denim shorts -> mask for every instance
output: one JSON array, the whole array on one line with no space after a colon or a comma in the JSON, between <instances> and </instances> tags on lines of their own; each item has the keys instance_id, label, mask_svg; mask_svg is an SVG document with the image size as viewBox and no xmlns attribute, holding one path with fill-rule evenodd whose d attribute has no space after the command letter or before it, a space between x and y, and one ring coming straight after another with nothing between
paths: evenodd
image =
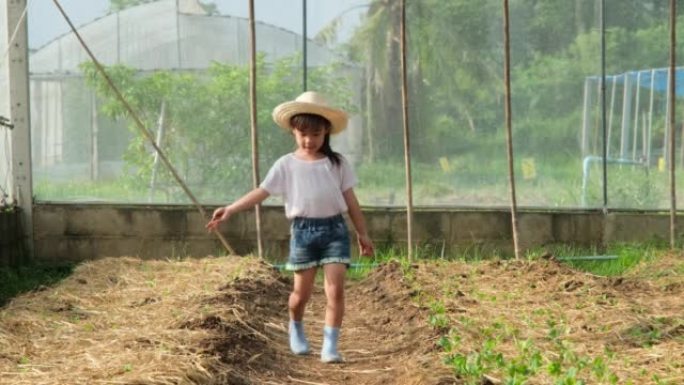
<instances>
[{"instance_id":1,"label":"denim shorts","mask_svg":"<svg viewBox=\"0 0 684 385\"><path fill-rule=\"evenodd\" d=\"M290 253L286 269L296 271L331 263L341 263L349 267L350 261L350 238L346 223L342 215L337 215L332 217L322 218L307 218L295 217L291 226Z\"/></svg>"}]
</instances>

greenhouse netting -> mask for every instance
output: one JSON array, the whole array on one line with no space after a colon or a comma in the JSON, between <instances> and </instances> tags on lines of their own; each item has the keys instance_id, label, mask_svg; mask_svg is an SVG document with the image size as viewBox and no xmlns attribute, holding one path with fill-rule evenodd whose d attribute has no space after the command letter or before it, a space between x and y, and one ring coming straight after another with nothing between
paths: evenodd
<instances>
[{"instance_id":1,"label":"greenhouse netting","mask_svg":"<svg viewBox=\"0 0 684 385\"><path fill-rule=\"evenodd\" d=\"M668 207L667 176L663 153L667 112L664 92L651 96L647 88L631 89L614 75L668 67L668 7L663 2L606 0L606 50L601 53L600 2L583 0L531 2L511 0L511 83L514 159L519 205L524 207L565 208L602 207L600 60L605 54L610 114L610 155L622 160L628 151L631 162L611 161L608 166L608 207L617 208L663 209ZM139 1L100 0L87 3L64 1L65 11L73 16L85 41L105 67L201 202L212 203L230 201L248 190L252 184L249 107L249 35L246 2L181 0ZM293 142L269 118L274 106L301 93L304 87L324 92L332 102L350 112L350 128L333 139L333 147L352 161L361 181L356 190L364 206L402 206L406 204L403 151L399 30L400 2L341 0L297 1L256 1L257 107L261 178L275 159L293 149ZM423 1L407 2L408 73L414 201L415 206L504 207L509 203L504 119L502 9L499 1ZM115 98L49 0L29 1L31 121L34 192L37 201L188 203L188 198L161 164L152 147L135 131L129 115Z\"/></svg>"}]
</instances>

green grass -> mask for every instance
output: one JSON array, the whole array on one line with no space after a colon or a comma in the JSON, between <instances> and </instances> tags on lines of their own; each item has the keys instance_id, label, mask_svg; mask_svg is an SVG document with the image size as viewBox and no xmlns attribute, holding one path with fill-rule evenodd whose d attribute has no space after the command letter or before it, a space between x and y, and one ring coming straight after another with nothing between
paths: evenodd
<instances>
[{"instance_id":1,"label":"green grass","mask_svg":"<svg viewBox=\"0 0 684 385\"><path fill-rule=\"evenodd\" d=\"M15 268L4 267L0 269L0 306L3 306L13 298L20 294L52 285L67 277L73 272L73 265L54 266L26 265Z\"/></svg>"},{"instance_id":2,"label":"green grass","mask_svg":"<svg viewBox=\"0 0 684 385\"><path fill-rule=\"evenodd\" d=\"M643 261L651 261L657 258L657 256L667 250L667 246L663 244L652 243L636 244L617 243L609 245L603 250L596 248L585 248L562 245L551 246L543 249L537 249L529 252L527 257L531 259L538 258L541 254L550 253L559 259L578 256L586 257L597 256L615 256L618 258L611 260L566 260L563 262L576 269L603 276L618 276L623 274L633 267Z\"/></svg>"},{"instance_id":3,"label":"green grass","mask_svg":"<svg viewBox=\"0 0 684 385\"><path fill-rule=\"evenodd\" d=\"M532 260L549 253L560 259L579 256L584 257L609 255L618 257L611 260L562 260L565 264L577 270L603 276L617 276L622 275L641 262L653 261L661 254L668 250L667 245L655 243L634 244L616 243L608 246L602 250L595 248L587 248L564 245L553 245L548 247L531 250L527 253L526 258ZM394 246L378 247L373 258L359 258L354 260L358 265L349 270L348 275L351 279L361 279L368 275L378 264L395 261L406 267L409 263L405 248ZM474 262L501 258L500 254L494 250L489 252L477 249L465 250L461 253L442 257L436 245L425 245L416 248L414 255L414 261L421 261L442 259L466 262Z\"/></svg>"}]
</instances>

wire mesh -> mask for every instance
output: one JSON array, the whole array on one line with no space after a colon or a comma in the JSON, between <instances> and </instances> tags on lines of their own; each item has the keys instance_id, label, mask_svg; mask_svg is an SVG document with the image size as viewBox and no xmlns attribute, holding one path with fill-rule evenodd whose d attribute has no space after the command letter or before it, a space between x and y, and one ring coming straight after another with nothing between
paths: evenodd
<instances>
[{"instance_id":1,"label":"wire mesh","mask_svg":"<svg viewBox=\"0 0 684 385\"><path fill-rule=\"evenodd\" d=\"M250 188L247 2L221 1L161 0L113 12L108 1L95 1L88 8L71 1L63 2L96 55L111 70L197 196L207 204L234 199ZM481 207L508 207L503 115L501 2L490 0L480 2L427 0L407 3L408 70L414 201L416 206ZM514 162L520 207L601 207L602 199L600 79L600 8L595 1L555 1L540 2L511 1L511 82ZM34 0L30 9L32 134L36 199L40 200L187 203L187 198L155 160L154 152L129 128L130 122L89 68L85 54L57 17L49 18L53 35L35 29L52 13L49 0ZM351 160L361 180L356 193L365 206L405 206L399 63L399 1L321 0L307 3L307 86L326 93L333 103L350 111L350 128L333 140L333 147ZM651 92L648 71L667 67L667 9L658 2L625 2L606 0L607 26L607 113L609 136L608 197L609 208L668 208L666 163L663 152L666 98L664 92ZM256 5L258 66L257 119L262 174L281 155L293 149L293 141L270 120L272 107L301 93L304 59L302 1L257 1Z\"/></svg>"}]
</instances>

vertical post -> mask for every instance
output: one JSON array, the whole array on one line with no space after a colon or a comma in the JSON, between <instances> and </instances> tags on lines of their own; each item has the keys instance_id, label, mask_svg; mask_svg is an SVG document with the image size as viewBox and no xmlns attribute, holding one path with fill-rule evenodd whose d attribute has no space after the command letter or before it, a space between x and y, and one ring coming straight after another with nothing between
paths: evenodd
<instances>
[{"instance_id":1,"label":"vertical post","mask_svg":"<svg viewBox=\"0 0 684 385\"><path fill-rule=\"evenodd\" d=\"M12 157L10 193L20 208L20 222L25 236L24 245L29 258L33 258L32 178L31 159L29 93L28 52L28 38L26 14L27 0L9 0L5 2L7 7L8 55L8 77L10 108L10 114L9 118L14 127L11 133L11 149Z\"/></svg>"},{"instance_id":2,"label":"vertical post","mask_svg":"<svg viewBox=\"0 0 684 385\"><path fill-rule=\"evenodd\" d=\"M603 210L604 215L607 214L608 200L607 187L608 183L607 166L607 161L609 153L610 122L606 128L607 121L606 116L606 49L605 38L606 34L605 19L605 0L600 0L600 34L601 38L600 42L601 52L601 112L602 116L601 120L602 130L602 184ZM611 94L611 105L610 118L612 121L613 108L613 104L615 96L615 87L616 79L614 76Z\"/></svg>"},{"instance_id":3,"label":"vertical post","mask_svg":"<svg viewBox=\"0 0 684 385\"><path fill-rule=\"evenodd\" d=\"M259 167L258 134L257 127L256 95L257 91L256 84L257 84L256 73L256 40L255 23L254 0L249 0L249 16L250 38L250 112L251 134L252 156L252 163L253 169L252 175L254 188L258 187L260 182ZM263 256L263 247L261 217L261 204L255 205L255 215L257 238L257 254L261 259Z\"/></svg>"},{"instance_id":4,"label":"vertical post","mask_svg":"<svg viewBox=\"0 0 684 385\"><path fill-rule=\"evenodd\" d=\"M676 0L670 0L670 62L669 95L669 129L670 133L669 142L669 166L671 203L670 212L670 247L674 250L676 243L676 190L675 169L676 165L675 158L675 106L676 66Z\"/></svg>"},{"instance_id":5,"label":"vertical post","mask_svg":"<svg viewBox=\"0 0 684 385\"><path fill-rule=\"evenodd\" d=\"M611 76L612 81L611 92L611 102L608 117L606 139L606 144L607 148L605 154L606 158L610 156L610 148L611 142L613 121L615 105L616 95L616 87L618 75Z\"/></svg>"},{"instance_id":6,"label":"vertical post","mask_svg":"<svg viewBox=\"0 0 684 385\"><path fill-rule=\"evenodd\" d=\"M634 114L633 132L632 147L632 161L636 160L637 147L638 143L639 125L639 115L640 93L640 88L642 71L638 71L637 78L635 87L635 91Z\"/></svg>"},{"instance_id":7,"label":"vertical post","mask_svg":"<svg viewBox=\"0 0 684 385\"><path fill-rule=\"evenodd\" d=\"M590 144L589 126L591 111L591 95L590 78L585 78L584 87L583 116L582 121L581 144L581 153L583 158L591 152L589 148L590 147L589 142Z\"/></svg>"},{"instance_id":8,"label":"vertical post","mask_svg":"<svg viewBox=\"0 0 684 385\"><path fill-rule=\"evenodd\" d=\"M99 177L99 126L97 108L97 98L95 92L91 90L91 144L90 177L91 181L97 181Z\"/></svg>"},{"instance_id":9,"label":"vertical post","mask_svg":"<svg viewBox=\"0 0 684 385\"><path fill-rule=\"evenodd\" d=\"M175 9L176 34L177 63L178 69L182 69L182 57L180 23L180 0L176 0Z\"/></svg>"},{"instance_id":10,"label":"vertical post","mask_svg":"<svg viewBox=\"0 0 684 385\"><path fill-rule=\"evenodd\" d=\"M308 54L307 49L307 0L302 0L302 38L303 60L303 92L306 92L308 90L307 81Z\"/></svg>"},{"instance_id":11,"label":"vertical post","mask_svg":"<svg viewBox=\"0 0 684 385\"><path fill-rule=\"evenodd\" d=\"M668 67L667 72L666 111L664 124L665 128L663 133L662 156L666 166L669 166L669 145L670 121L671 107L672 99L670 98L671 94L672 78L672 68Z\"/></svg>"},{"instance_id":12,"label":"vertical post","mask_svg":"<svg viewBox=\"0 0 684 385\"><path fill-rule=\"evenodd\" d=\"M646 161L649 166L651 161L652 133L653 118L655 87L655 81L656 73L655 69L651 69L651 76L650 91L649 102L648 121L647 130L647 139L645 143L646 147Z\"/></svg>"},{"instance_id":13,"label":"vertical post","mask_svg":"<svg viewBox=\"0 0 684 385\"><path fill-rule=\"evenodd\" d=\"M648 167L649 165L647 154L648 136L648 119L646 114L642 114L641 117L642 123L641 121L642 135L642 146L641 157L644 165Z\"/></svg>"},{"instance_id":14,"label":"vertical post","mask_svg":"<svg viewBox=\"0 0 684 385\"><path fill-rule=\"evenodd\" d=\"M155 141L156 145L162 149L165 130L166 102L163 100L161 105L159 118L158 119L156 140ZM152 172L151 177L150 190L148 196L148 202L153 202L156 191L156 183L160 157L158 152L155 152L153 160Z\"/></svg>"},{"instance_id":15,"label":"vertical post","mask_svg":"<svg viewBox=\"0 0 684 385\"><path fill-rule=\"evenodd\" d=\"M504 88L505 96L504 101L506 134L507 142L508 174L511 209L511 219L515 258L519 260L520 256L517 223L517 208L515 182L513 149L512 142L512 121L510 81L510 21L509 4L508 0L503 0L504 61Z\"/></svg>"},{"instance_id":16,"label":"vertical post","mask_svg":"<svg viewBox=\"0 0 684 385\"><path fill-rule=\"evenodd\" d=\"M625 73L624 76L623 103L621 125L620 148L620 159L626 159L630 144L631 117L632 97L632 91L633 81L630 73Z\"/></svg>"},{"instance_id":17,"label":"vertical post","mask_svg":"<svg viewBox=\"0 0 684 385\"><path fill-rule=\"evenodd\" d=\"M600 119L602 115L602 106L601 102L603 93L606 90L603 88L605 85L602 81L600 75L596 83L596 95L597 95L595 107L592 107L592 110L596 109L595 125L596 129L592 129L592 138L590 138L590 154L597 154L601 152L600 148L601 144L600 143L599 136L602 136L602 130L601 132L602 123Z\"/></svg>"},{"instance_id":18,"label":"vertical post","mask_svg":"<svg viewBox=\"0 0 684 385\"><path fill-rule=\"evenodd\" d=\"M121 62L121 38L120 17L120 11L116 11L116 64L120 64Z\"/></svg>"},{"instance_id":19,"label":"vertical post","mask_svg":"<svg viewBox=\"0 0 684 385\"><path fill-rule=\"evenodd\" d=\"M413 244L412 235L413 225L412 221L413 213L413 205L411 167L410 144L408 108L408 83L407 79L406 46L406 0L401 0L401 20L400 24L401 38L401 57L402 93L404 148L405 162L405 172L407 195L407 237L408 257L409 261L413 261Z\"/></svg>"}]
</instances>

